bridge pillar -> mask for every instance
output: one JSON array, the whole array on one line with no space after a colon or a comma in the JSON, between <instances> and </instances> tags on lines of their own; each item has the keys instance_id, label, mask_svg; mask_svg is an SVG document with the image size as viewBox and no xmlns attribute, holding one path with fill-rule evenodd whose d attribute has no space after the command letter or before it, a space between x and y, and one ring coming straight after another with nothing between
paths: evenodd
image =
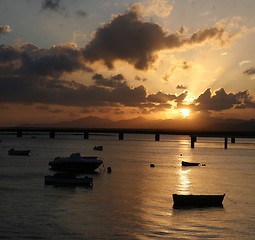
<instances>
[{"instance_id":1,"label":"bridge pillar","mask_svg":"<svg viewBox=\"0 0 255 240\"><path fill-rule=\"evenodd\" d=\"M231 143L235 143L235 138L233 136L231 139Z\"/></svg>"},{"instance_id":2,"label":"bridge pillar","mask_svg":"<svg viewBox=\"0 0 255 240\"><path fill-rule=\"evenodd\" d=\"M124 133L123 132L119 132L119 140L124 140Z\"/></svg>"},{"instance_id":3,"label":"bridge pillar","mask_svg":"<svg viewBox=\"0 0 255 240\"><path fill-rule=\"evenodd\" d=\"M50 138L55 138L55 131L51 130L50 133Z\"/></svg>"},{"instance_id":4,"label":"bridge pillar","mask_svg":"<svg viewBox=\"0 0 255 240\"><path fill-rule=\"evenodd\" d=\"M160 134L159 133L155 133L155 141L160 141Z\"/></svg>"},{"instance_id":5,"label":"bridge pillar","mask_svg":"<svg viewBox=\"0 0 255 240\"><path fill-rule=\"evenodd\" d=\"M17 132L17 137L20 138L22 137L22 132L23 131L19 130Z\"/></svg>"},{"instance_id":6,"label":"bridge pillar","mask_svg":"<svg viewBox=\"0 0 255 240\"><path fill-rule=\"evenodd\" d=\"M85 131L87 132L84 132L84 139L89 139L89 132Z\"/></svg>"},{"instance_id":7,"label":"bridge pillar","mask_svg":"<svg viewBox=\"0 0 255 240\"><path fill-rule=\"evenodd\" d=\"M228 143L228 139L229 138L225 137L224 146L225 149L227 149Z\"/></svg>"},{"instance_id":8,"label":"bridge pillar","mask_svg":"<svg viewBox=\"0 0 255 240\"><path fill-rule=\"evenodd\" d=\"M191 148L194 148L195 147L195 143L197 139L197 137L195 136L191 136Z\"/></svg>"}]
</instances>

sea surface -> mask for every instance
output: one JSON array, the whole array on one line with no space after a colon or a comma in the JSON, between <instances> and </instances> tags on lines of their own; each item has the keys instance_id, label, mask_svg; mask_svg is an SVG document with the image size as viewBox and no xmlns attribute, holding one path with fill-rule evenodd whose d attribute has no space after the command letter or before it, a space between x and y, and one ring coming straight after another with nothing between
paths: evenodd
<instances>
[{"instance_id":1,"label":"sea surface","mask_svg":"<svg viewBox=\"0 0 255 240\"><path fill-rule=\"evenodd\" d=\"M236 139L236 144L228 144L228 149L224 149L224 139L208 138L198 138L194 149L190 148L190 136L178 136L160 135L160 141L156 142L153 135L139 135L125 134L124 140L120 141L117 135L90 135L89 140L84 140L82 135L56 134L56 139L50 139L48 134L42 135L25 135L21 138L11 135L0 135L0 239L59 239L63 240L104 239L132 239L136 240L163 239L235 239L250 240L255 238L255 139ZM55 174L49 169L48 162L58 156L67 156L78 151L83 155L94 155L102 157L104 161L104 166L97 170L97 174L85 174L94 178L93 188L64 186L60 187L49 186L44 184L44 176ZM195 194L226 194L222 208L215 207L209 208L173 209L172 193ZM31 156L9 156L7 151L11 148L31 150ZM192 167L181 167L181 160L202 163L206 166ZM94 145L104 145L104 151L93 151ZM112 168L112 174L106 171L107 166ZM154 169L149 165L154 164Z\"/></svg>"}]
</instances>

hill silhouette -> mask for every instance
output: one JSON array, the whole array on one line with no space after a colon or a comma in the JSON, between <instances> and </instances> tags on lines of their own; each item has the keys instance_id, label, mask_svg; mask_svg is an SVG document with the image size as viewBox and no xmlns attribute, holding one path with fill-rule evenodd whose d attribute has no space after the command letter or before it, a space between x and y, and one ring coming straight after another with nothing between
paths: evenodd
<instances>
[{"instance_id":1,"label":"hill silhouette","mask_svg":"<svg viewBox=\"0 0 255 240\"><path fill-rule=\"evenodd\" d=\"M232 119L227 119L209 118L201 119L197 121L186 119L170 119L160 120L162 119L155 120L151 120L141 117L130 119L125 120L113 121L108 119L92 116L88 116L88 117L77 119L70 121L64 121L55 123L45 124L27 124L19 125L19 127L58 127L81 128L119 128L142 129L167 129L190 130L195 130L218 131L255 131L255 119L248 120Z\"/></svg>"}]
</instances>

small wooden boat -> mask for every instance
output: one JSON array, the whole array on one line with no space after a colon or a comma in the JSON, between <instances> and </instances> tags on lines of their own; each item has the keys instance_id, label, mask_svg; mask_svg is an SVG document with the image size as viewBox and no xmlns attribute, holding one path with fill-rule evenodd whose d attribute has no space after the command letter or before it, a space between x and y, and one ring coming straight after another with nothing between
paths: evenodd
<instances>
[{"instance_id":1,"label":"small wooden boat","mask_svg":"<svg viewBox=\"0 0 255 240\"><path fill-rule=\"evenodd\" d=\"M8 151L9 155L15 155L24 156L29 155L31 151L29 150L16 150L13 148L12 148Z\"/></svg>"},{"instance_id":2,"label":"small wooden boat","mask_svg":"<svg viewBox=\"0 0 255 240\"><path fill-rule=\"evenodd\" d=\"M225 194L219 195L187 195L173 194L174 208L189 207L222 207L222 204Z\"/></svg>"},{"instance_id":3,"label":"small wooden boat","mask_svg":"<svg viewBox=\"0 0 255 240\"><path fill-rule=\"evenodd\" d=\"M60 185L71 185L88 186L92 186L93 184L93 178L88 177L86 176L82 178L79 178L74 175L76 174L66 173L57 173L52 176L44 176L45 184Z\"/></svg>"},{"instance_id":4,"label":"small wooden boat","mask_svg":"<svg viewBox=\"0 0 255 240\"><path fill-rule=\"evenodd\" d=\"M197 166L201 163L190 162L182 161L182 166Z\"/></svg>"},{"instance_id":5,"label":"small wooden boat","mask_svg":"<svg viewBox=\"0 0 255 240\"><path fill-rule=\"evenodd\" d=\"M101 146L94 146L94 148L92 149L102 151L103 150L103 146L99 145Z\"/></svg>"}]
</instances>

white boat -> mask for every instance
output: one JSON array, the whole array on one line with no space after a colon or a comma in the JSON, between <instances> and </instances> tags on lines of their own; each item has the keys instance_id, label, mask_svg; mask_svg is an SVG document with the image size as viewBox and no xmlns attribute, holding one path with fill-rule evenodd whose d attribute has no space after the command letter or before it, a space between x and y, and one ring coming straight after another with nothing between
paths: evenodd
<instances>
[{"instance_id":1,"label":"white boat","mask_svg":"<svg viewBox=\"0 0 255 240\"><path fill-rule=\"evenodd\" d=\"M62 185L76 185L89 186L93 186L93 178L85 176L86 177L76 177L75 174L65 173L57 173L52 176L49 175L44 177L45 183L47 186L48 184L55 185L55 184L57 185L61 184Z\"/></svg>"},{"instance_id":2,"label":"white boat","mask_svg":"<svg viewBox=\"0 0 255 240\"><path fill-rule=\"evenodd\" d=\"M13 148L12 148L8 151L9 155L18 155L22 156L29 155L31 151L29 150L16 150Z\"/></svg>"},{"instance_id":3,"label":"white boat","mask_svg":"<svg viewBox=\"0 0 255 240\"><path fill-rule=\"evenodd\" d=\"M67 157L57 157L53 160L49 162L49 164L52 170L63 171L86 172L92 172L96 170L103 162L99 157L95 156L81 156L80 153L74 153Z\"/></svg>"}]
</instances>

